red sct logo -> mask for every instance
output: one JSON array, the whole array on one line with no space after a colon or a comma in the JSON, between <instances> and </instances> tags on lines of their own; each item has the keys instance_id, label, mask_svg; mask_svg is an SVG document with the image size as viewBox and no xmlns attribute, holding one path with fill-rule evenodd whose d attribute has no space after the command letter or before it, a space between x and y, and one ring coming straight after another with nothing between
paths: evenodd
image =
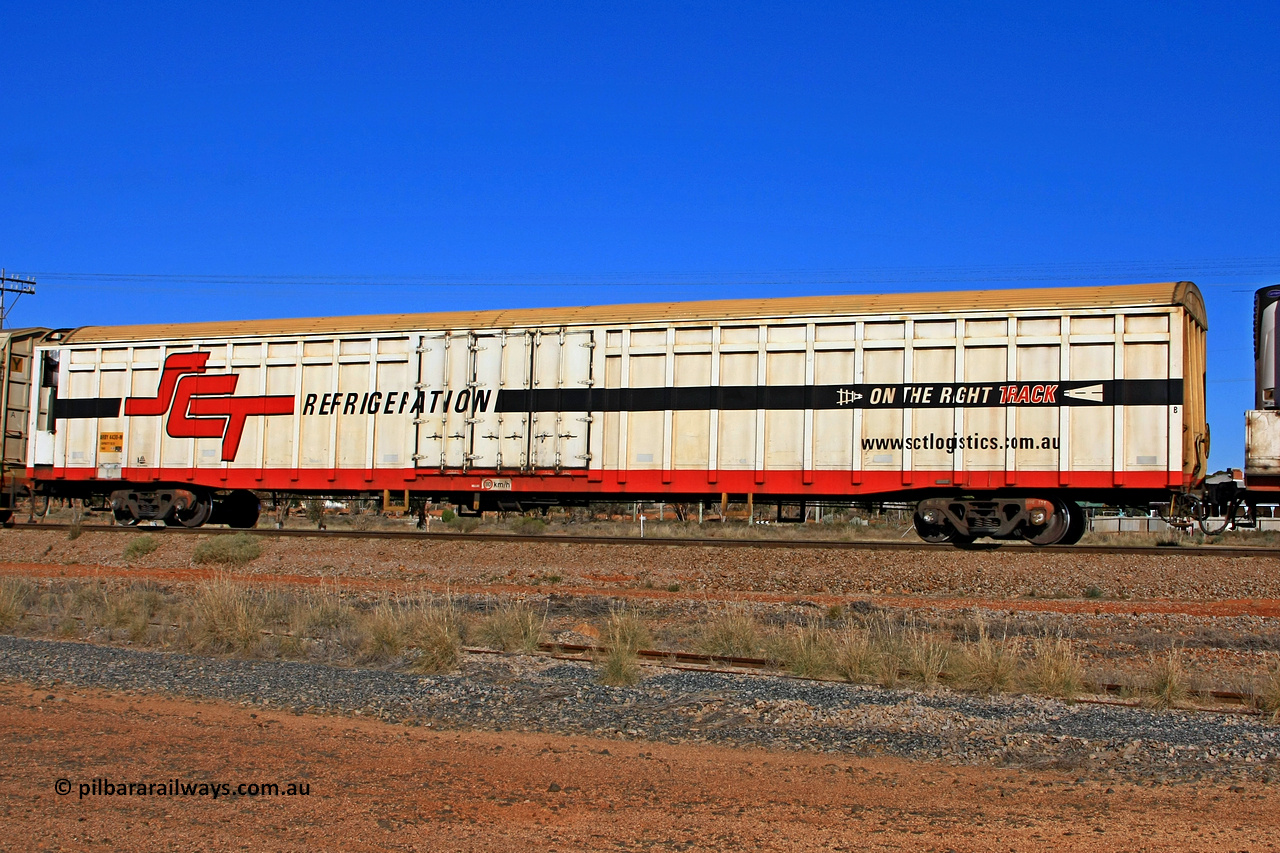
<instances>
[{"instance_id":1,"label":"red sct logo","mask_svg":"<svg viewBox=\"0 0 1280 853\"><path fill-rule=\"evenodd\" d=\"M197 352L171 354L166 358L156 396L152 398L128 397L124 404L124 416L158 416L167 414L166 431L171 438L223 438L221 461L234 461L242 437L247 416L293 414L295 401L293 395L233 396L238 380L237 373L205 375L209 352Z\"/></svg>"}]
</instances>

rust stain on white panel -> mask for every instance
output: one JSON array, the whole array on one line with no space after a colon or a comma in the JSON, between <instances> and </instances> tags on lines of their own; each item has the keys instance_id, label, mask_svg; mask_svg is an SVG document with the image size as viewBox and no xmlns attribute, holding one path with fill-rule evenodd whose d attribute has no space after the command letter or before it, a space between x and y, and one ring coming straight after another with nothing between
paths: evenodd
<instances>
[{"instance_id":1,"label":"rust stain on white panel","mask_svg":"<svg viewBox=\"0 0 1280 853\"><path fill-rule=\"evenodd\" d=\"M677 469L699 469L708 467L710 447L710 412L705 410L673 411L673 466ZM711 373L712 355L708 352L678 354L674 355L674 368L673 379L675 387L709 387L711 383ZM708 347L711 339L708 333L707 342Z\"/></svg>"},{"instance_id":2,"label":"rust stain on white panel","mask_svg":"<svg viewBox=\"0 0 1280 853\"><path fill-rule=\"evenodd\" d=\"M854 460L853 409L819 410L814 412L814 469L819 470L837 470L850 468ZM814 355L814 382L818 385L831 385L852 384L856 382L856 351L851 349L818 351ZM848 340L851 347L853 342L851 333Z\"/></svg>"},{"instance_id":3,"label":"rust stain on white panel","mask_svg":"<svg viewBox=\"0 0 1280 853\"><path fill-rule=\"evenodd\" d=\"M664 412L657 411L630 412L628 432L628 469L660 469L662 464ZM629 362L631 388L660 388L664 386L666 371L666 354L650 354L646 355L632 355Z\"/></svg>"},{"instance_id":4,"label":"rust stain on white panel","mask_svg":"<svg viewBox=\"0 0 1280 853\"><path fill-rule=\"evenodd\" d=\"M889 470L901 467L902 451L888 445L903 438L903 422L901 410L889 409L863 410L862 425L862 435L858 437L862 455L862 468L873 470ZM903 382L904 354L902 349L865 350L863 358L864 383L872 387L871 395L877 394L874 386L881 385L885 388L881 394L898 394L897 390L891 388Z\"/></svg>"},{"instance_id":5,"label":"rust stain on white panel","mask_svg":"<svg viewBox=\"0 0 1280 853\"><path fill-rule=\"evenodd\" d=\"M1272 410L1252 410L1246 412L1246 426L1245 469L1246 475L1280 475L1280 411Z\"/></svg>"},{"instance_id":6,"label":"rust stain on white panel","mask_svg":"<svg viewBox=\"0 0 1280 853\"><path fill-rule=\"evenodd\" d=\"M977 436L986 441L977 441L975 447L965 449L963 469L968 470L997 470L1003 468L1006 418L1003 411L994 407L973 407L963 409L964 434ZM974 386L1007 380L1007 346L982 346L978 347L966 347L964 354L964 381ZM1007 322L999 320L999 327L1007 330ZM976 324L967 321L966 329ZM982 336L987 336L988 329Z\"/></svg>"},{"instance_id":7,"label":"rust stain on white panel","mask_svg":"<svg viewBox=\"0 0 1280 853\"><path fill-rule=\"evenodd\" d=\"M802 410L768 410L765 414L765 450L764 467L771 470L795 470L801 467L803 459L804 419ZM772 386L795 386L804 384L805 366L805 352L774 352L767 355L766 366L766 383ZM803 338L804 327L798 327L801 333Z\"/></svg>"},{"instance_id":8,"label":"rust stain on white panel","mask_svg":"<svg viewBox=\"0 0 1280 853\"><path fill-rule=\"evenodd\" d=\"M718 468L728 470L749 470L753 468L756 443L756 411L722 411L719 418L718 450L719 454ZM757 381L758 357L757 352L740 352L736 353L722 353L720 359L720 386L746 386L755 385ZM758 337L758 329L752 328L752 333Z\"/></svg>"},{"instance_id":9,"label":"rust stain on white panel","mask_svg":"<svg viewBox=\"0 0 1280 853\"><path fill-rule=\"evenodd\" d=\"M1015 449L1016 471L1040 470L1058 470L1058 412L1053 408L1019 408L1015 412L1015 436L1018 443ZM1057 380L1059 374L1060 360L1059 346L1018 346L1016 379L1023 381ZM1056 319L1053 326L1055 333L1058 328Z\"/></svg>"},{"instance_id":10,"label":"rust stain on white panel","mask_svg":"<svg viewBox=\"0 0 1280 853\"><path fill-rule=\"evenodd\" d=\"M912 421L913 438L922 439L920 448L913 450L913 468L925 470L952 470L954 450L948 451L947 439L954 439L954 410L949 408L921 408L914 411ZM925 386L934 383L950 383L954 381L955 371L955 347L921 348L918 343L913 352L912 382ZM916 324L918 333L920 324Z\"/></svg>"}]
</instances>

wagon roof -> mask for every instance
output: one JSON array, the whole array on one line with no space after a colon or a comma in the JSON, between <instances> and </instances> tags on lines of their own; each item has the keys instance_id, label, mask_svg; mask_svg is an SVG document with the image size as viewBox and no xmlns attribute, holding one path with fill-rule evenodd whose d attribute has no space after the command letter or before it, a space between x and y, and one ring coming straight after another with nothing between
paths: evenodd
<instances>
[{"instance_id":1,"label":"wagon roof","mask_svg":"<svg viewBox=\"0 0 1280 853\"><path fill-rule=\"evenodd\" d=\"M192 338L200 339L366 333L448 329L512 329L625 324L659 324L669 322L770 320L848 315L900 315L982 311L1048 311L1065 313L1077 310L1183 306L1202 326L1207 327L1204 303L1198 288L1190 282L1110 286L795 297L637 304L282 319L117 326L85 326L65 334L63 342L83 343Z\"/></svg>"}]
</instances>

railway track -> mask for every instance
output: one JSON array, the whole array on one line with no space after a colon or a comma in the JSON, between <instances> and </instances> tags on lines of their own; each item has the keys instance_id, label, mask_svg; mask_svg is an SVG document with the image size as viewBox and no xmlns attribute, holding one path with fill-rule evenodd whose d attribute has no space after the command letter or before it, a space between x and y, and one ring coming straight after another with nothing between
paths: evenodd
<instances>
[{"instance_id":1,"label":"railway track","mask_svg":"<svg viewBox=\"0 0 1280 853\"><path fill-rule=\"evenodd\" d=\"M641 663L680 669L732 672L751 671L803 680L823 680L805 676L793 675L780 671L777 663L764 658L711 655L691 652L641 649L635 653ZM1223 690L1205 690L1200 695L1205 699L1230 706L1229 708L1206 707L1189 704L1184 710L1218 713L1257 715L1262 713L1253 706L1255 698L1252 694ZM1133 707L1140 706L1139 700L1122 698L1127 691L1132 691L1132 686L1115 683L1096 683L1088 685L1095 694L1076 696L1072 700L1091 704L1104 704ZM606 647L557 643L540 643L537 650L553 657L574 660L589 660L608 651ZM482 648L469 647L464 650L472 654L480 653L507 654Z\"/></svg>"},{"instance_id":2,"label":"railway track","mask_svg":"<svg viewBox=\"0 0 1280 853\"><path fill-rule=\"evenodd\" d=\"M825 680L811 676L795 675L784 671L777 662L766 658L720 655L671 649L639 649L634 652L638 663L683 670L740 674L751 672L775 677L792 678L803 681ZM1214 689L1200 692L1199 697L1218 705L1209 706L1188 703L1182 710L1199 712L1256 716L1262 713L1256 706L1256 697L1249 693ZM563 660L590 661L609 652L606 646L552 642L539 642L535 654ZM1131 692L1133 686L1114 683L1095 683L1088 685L1093 693L1072 697L1075 702L1133 707L1141 706L1139 699L1125 698L1126 691ZM467 654L508 656L512 653L486 647L466 646L461 650ZM30 611L22 615L32 618L49 618L48 614ZM149 622L154 627L176 628L180 626ZM268 628L259 632L266 635L275 633ZM82 616L69 617L83 621Z\"/></svg>"},{"instance_id":3,"label":"railway track","mask_svg":"<svg viewBox=\"0 0 1280 853\"><path fill-rule=\"evenodd\" d=\"M431 540L500 543L548 543L617 546L750 548L782 550L817 549L861 551L918 551L933 552L948 546L893 540L785 540L667 537L632 537L544 534L533 535L511 534L426 532L414 530L396 531L374 531L258 528L248 530L208 527L193 529L178 527L81 524L82 531L128 534L140 531L170 535L231 535L242 533L269 538L325 538L411 540ZM1084 545L1039 547L1022 544L989 543L972 546L975 551L1001 550L1034 553L1097 555L1150 555L1160 553L1182 556L1280 558L1280 548L1212 545ZM69 531L73 525L66 523L15 523L11 529Z\"/></svg>"}]
</instances>

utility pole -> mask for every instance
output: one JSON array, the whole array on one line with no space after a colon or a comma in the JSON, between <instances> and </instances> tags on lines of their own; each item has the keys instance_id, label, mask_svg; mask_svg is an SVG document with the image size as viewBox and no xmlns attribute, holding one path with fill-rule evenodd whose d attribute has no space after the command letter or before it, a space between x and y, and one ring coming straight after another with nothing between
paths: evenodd
<instances>
[{"instance_id":1,"label":"utility pole","mask_svg":"<svg viewBox=\"0 0 1280 853\"><path fill-rule=\"evenodd\" d=\"M35 293L36 282L34 278L26 278L8 275L4 269L0 268L0 329L2 329L9 313L21 295ZM15 294L14 299L6 304L6 296L9 292Z\"/></svg>"}]
</instances>

